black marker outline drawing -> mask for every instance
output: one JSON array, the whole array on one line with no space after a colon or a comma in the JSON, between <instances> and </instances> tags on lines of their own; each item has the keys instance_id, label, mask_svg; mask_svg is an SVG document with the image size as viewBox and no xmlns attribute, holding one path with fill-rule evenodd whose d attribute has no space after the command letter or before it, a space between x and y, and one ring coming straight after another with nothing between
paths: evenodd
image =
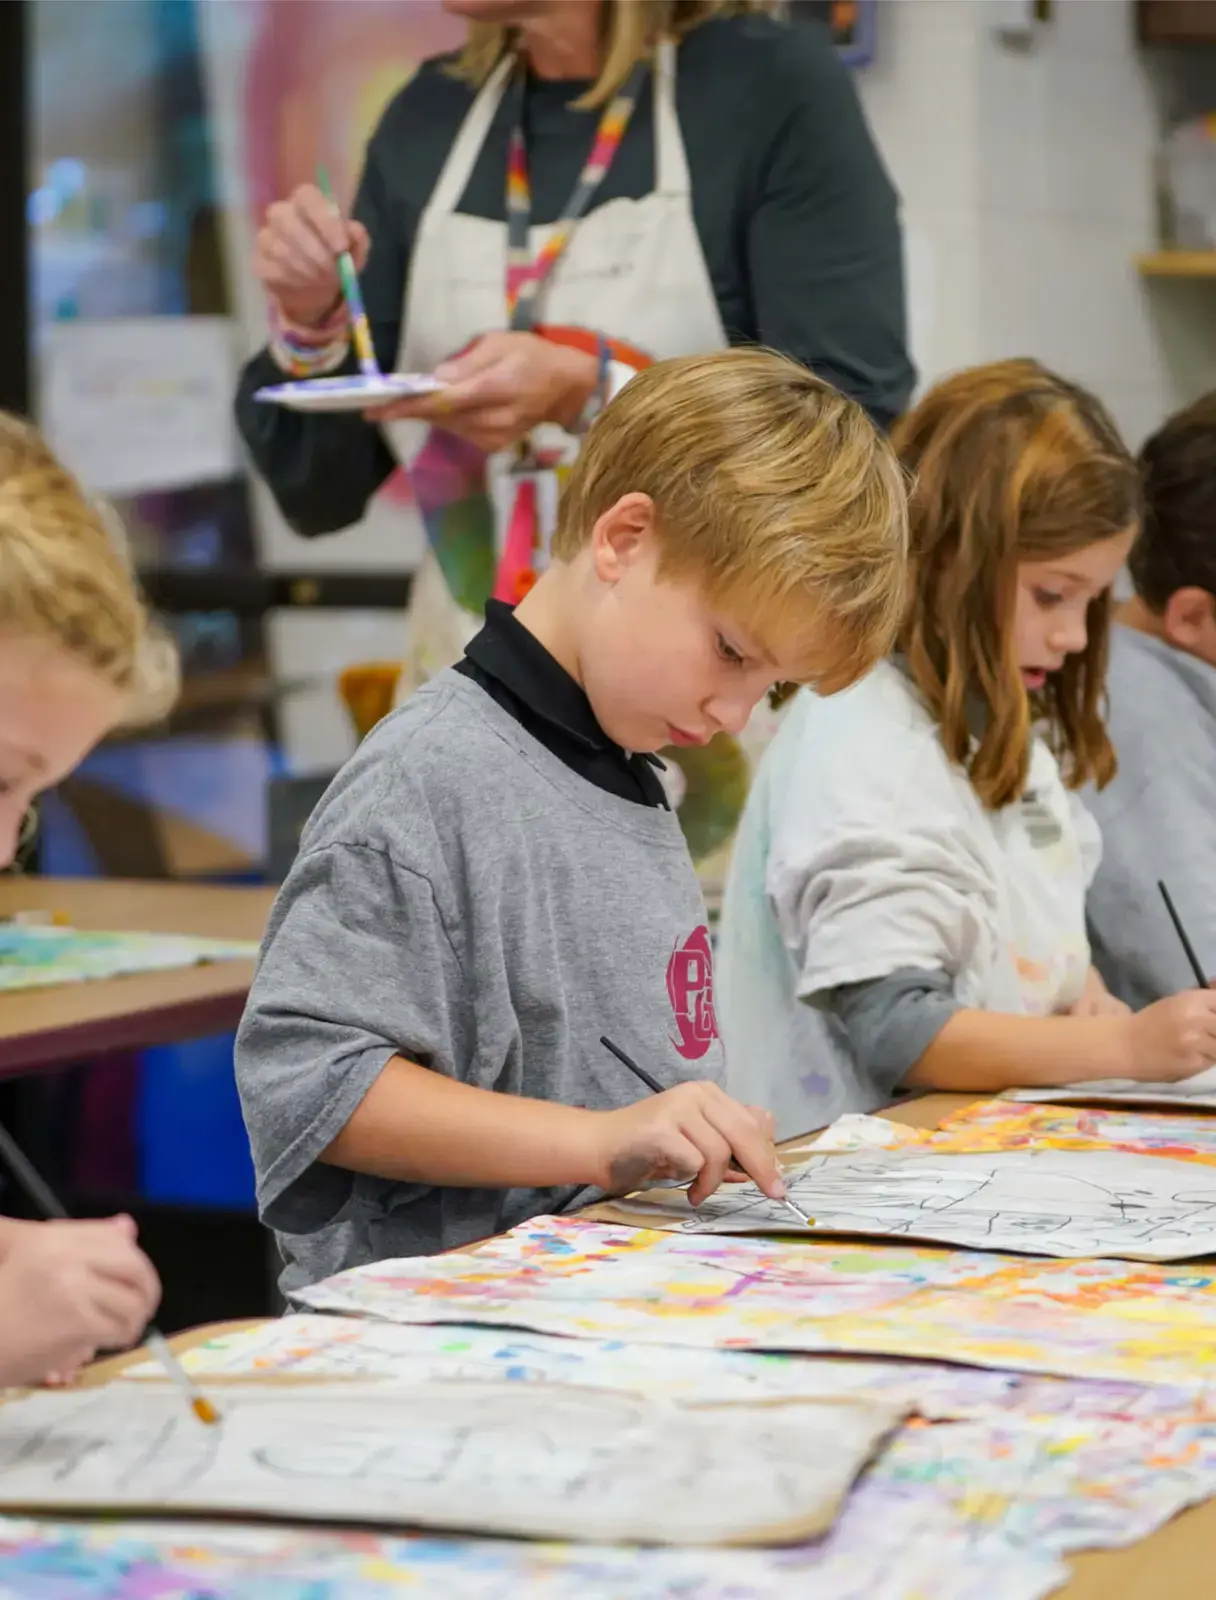
<instances>
[{"instance_id":1,"label":"black marker outline drawing","mask_svg":"<svg viewBox=\"0 0 1216 1600\"><path fill-rule=\"evenodd\" d=\"M815 1233L874 1236L947 1243L971 1248L1074 1258L1097 1256L1165 1261L1216 1253L1216 1171L1161 1156L1123 1152L1040 1149L965 1155L901 1148L813 1157L788 1177L790 1197L812 1219ZM677 1224L681 1233L801 1232L786 1211L750 1184L720 1190ZM684 1190L646 1201L644 1209L659 1214L688 1204Z\"/></svg>"}]
</instances>

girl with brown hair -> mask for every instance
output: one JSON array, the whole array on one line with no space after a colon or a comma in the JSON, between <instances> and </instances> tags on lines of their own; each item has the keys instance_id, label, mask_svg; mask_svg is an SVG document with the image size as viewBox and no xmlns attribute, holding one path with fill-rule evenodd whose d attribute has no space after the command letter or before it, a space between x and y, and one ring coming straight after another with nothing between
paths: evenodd
<instances>
[{"instance_id":1,"label":"girl with brown hair","mask_svg":"<svg viewBox=\"0 0 1216 1600\"><path fill-rule=\"evenodd\" d=\"M897 427L894 439L910 479L912 591L896 655L848 692L828 699L803 690L760 768L735 851L719 950L719 1009L732 1093L773 1110L782 1137L885 1103L899 1087L984 1091L1108 1078L1181 1079L1216 1061L1216 994L1202 990L1170 998L1134 1016L1109 994L1090 962L1084 899L1101 851L1098 831L1073 791L1110 780L1116 761L1102 719L1112 584L1135 539L1141 511L1138 470L1095 398L1031 361L1010 361L962 372L934 387Z\"/></svg>"}]
</instances>

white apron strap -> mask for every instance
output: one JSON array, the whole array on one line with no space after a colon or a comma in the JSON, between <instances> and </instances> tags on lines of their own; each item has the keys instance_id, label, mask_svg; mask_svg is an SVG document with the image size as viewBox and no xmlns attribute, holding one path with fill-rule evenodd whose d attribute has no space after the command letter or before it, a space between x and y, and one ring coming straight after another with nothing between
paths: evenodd
<instances>
[{"instance_id":1,"label":"white apron strap","mask_svg":"<svg viewBox=\"0 0 1216 1600\"><path fill-rule=\"evenodd\" d=\"M424 212L423 221L433 216L453 213L466 188L515 64L515 58L508 53L498 64L479 92L458 133Z\"/></svg>"},{"instance_id":2,"label":"white apron strap","mask_svg":"<svg viewBox=\"0 0 1216 1600\"><path fill-rule=\"evenodd\" d=\"M663 196L686 197L690 194L690 180L684 144L680 130L676 106L676 44L670 40L663 40L656 50L654 81L654 115L656 162L656 188Z\"/></svg>"}]
</instances>

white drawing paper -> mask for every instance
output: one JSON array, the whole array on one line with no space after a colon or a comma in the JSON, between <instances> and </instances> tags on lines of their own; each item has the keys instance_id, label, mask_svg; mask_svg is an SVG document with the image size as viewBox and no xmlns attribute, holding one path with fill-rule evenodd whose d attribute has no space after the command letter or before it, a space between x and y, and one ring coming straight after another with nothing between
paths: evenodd
<instances>
[{"instance_id":1,"label":"white drawing paper","mask_svg":"<svg viewBox=\"0 0 1216 1600\"><path fill-rule=\"evenodd\" d=\"M13 1510L156 1509L411 1525L532 1537L680 1544L781 1543L812 1536L828 1528L856 1476L909 1409L897 1402L823 1399L776 1404L687 1407L633 1394L553 1386L436 1384L411 1389L342 1385L246 1387L223 1391L219 1425L200 1424L174 1388L113 1384L96 1390L34 1395L0 1409L0 1507Z\"/></svg>"},{"instance_id":2,"label":"white drawing paper","mask_svg":"<svg viewBox=\"0 0 1216 1600\"><path fill-rule=\"evenodd\" d=\"M1216 1173L1196 1164L1122 1152L1039 1149L983 1154L935 1154L914 1148L815 1157L787 1176L791 1200L812 1219L809 1229L752 1184L723 1187L693 1212L685 1191L654 1192L622 1203L621 1216L642 1219L676 1218L677 1231L692 1233L819 1233L891 1236L977 1248L1061 1257L1099 1256L1165 1262L1216 1252Z\"/></svg>"},{"instance_id":3,"label":"white drawing paper","mask_svg":"<svg viewBox=\"0 0 1216 1600\"><path fill-rule=\"evenodd\" d=\"M1141 1080L1127 1079L1098 1080L1056 1087L1014 1089L1002 1095L1003 1099L1034 1103L1102 1101L1116 1104L1155 1105L1216 1110L1216 1066L1184 1079L1174 1082L1149 1083Z\"/></svg>"}]
</instances>

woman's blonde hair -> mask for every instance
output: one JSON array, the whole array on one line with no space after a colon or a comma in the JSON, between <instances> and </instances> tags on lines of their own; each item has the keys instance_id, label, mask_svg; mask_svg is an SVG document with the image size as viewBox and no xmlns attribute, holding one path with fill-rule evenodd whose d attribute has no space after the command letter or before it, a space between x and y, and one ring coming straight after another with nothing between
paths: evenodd
<instances>
[{"instance_id":1,"label":"woman's blonde hair","mask_svg":"<svg viewBox=\"0 0 1216 1600\"><path fill-rule=\"evenodd\" d=\"M602 42L600 73L590 90L575 103L580 109L605 105L624 83L635 64L648 55L662 38L679 39L712 16L748 13L778 14L784 9L779 0L604 0L601 16ZM480 88L504 54L515 49L517 30L486 22L471 22L467 41L454 68L458 76Z\"/></svg>"},{"instance_id":2,"label":"woman's blonde hair","mask_svg":"<svg viewBox=\"0 0 1216 1600\"><path fill-rule=\"evenodd\" d=\"M790 675L828 692L845 688L890 650L906 607L907 519L904 478L891 446L859 406L793 360L769 351L738 348L660 362L638 373L595 421L563 489L552 547L555 559L569 561L588 543L597 520L627 493L643 493L652 500L660 577L693 581L709 604L746 630L758 645L790 664Z\"/></svg>"},{"instance_id":3,"label":"woman's blonde hair","mask_svg":"<svg viewBox=\"0 0 1216 1600\"><path fill-rule=\"evenodd\" d=\"M0 631L50 640L119 690L126 700L125 724L133 726L157 720L167 712L176 697L178 683L177 655L170 641L151 621L118 543L106 523L112 514L89 498L30 423L0 411Z\"/></svg>"},{"instance_id":4,"label":"woman's blonde hair","mask_svg":"<svg viewBox=\"0 0 1216 1600\"><path fill-rule=\"evenodd\" d=\"M909 501L914 592L900 638L912 676L938 723L948 756L965 768L985 807L996 810L1023 794L1029 767L1032 723L1043 724L1070 787L1109 782L1117 764L1102 718L1110 622L1110 592L1090 602L1085 651L1070 657L1039 696L1027 697L1017 657L1014 623L1020 562L1054 560L1139 526L1142 490L1137 467L1098 399L1031 360L1010 360L963 371L937 384L895 428L892 439L914 484Z\"/></svg>"}]
</instances>

